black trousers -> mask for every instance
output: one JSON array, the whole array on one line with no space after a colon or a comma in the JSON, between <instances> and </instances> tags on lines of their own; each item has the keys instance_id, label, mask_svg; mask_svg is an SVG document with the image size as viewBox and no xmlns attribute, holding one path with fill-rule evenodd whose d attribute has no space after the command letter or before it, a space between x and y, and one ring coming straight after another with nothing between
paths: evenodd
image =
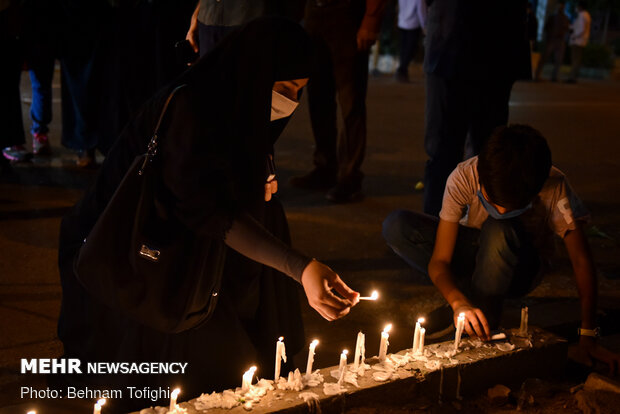
<instances>
[{"instance_id":1,"label":"black trousers","mask_svg":"<svg viewBox=\"0 0 620 414\"><path fill-rule=\"evenodd\" d=\"M411 29L411 30L399 28L401 42L400 47L400 57L399 66L397 70L398 74L407 75L408 73L408 68L411 61L415 56L417 52L420 36L422 32L421 28Z\"/></svg>"},{"instance_id":2,"label":"black trousers","mask_svg":"<svg viewBox=\"0 0 620 414\"><path fill-rule=\"evenodd\" d=\"M314 44L317 62L308 84L308 94L310 117L316 145L314 156L314 164L319 168L325 168L337 173L339 183L359 183L362 179L361 165L365 156L367 132L366 127L366 98L368 78L368 51L358 51L356 37L365 8L365 2L334 1L323 7L317 6L314 1L309 1L306 9L305 20L305 27ZM344 122L344 127L338 136L337 123L337 107L336 96Z\"/></svg>"},{"instance_id":3,"label":"black trousers","mask_svg":"<svg viewBox=\"0 0 620 414\"><path fill-rule=\"evenodd\" d=\"M466 81L446 78L427 72L426 77L425 149L429 158L426 164L424 182L425 186L424 203L424 212L431 215L438 216L441 209L445 185L448 177L459 162L463 161L465 155L470 156L477 155L495 128L507 124L509 112L508 104L514 80L494 80ZM467 154L464 148L467 142Z\"/></svg>"}]
</instances>

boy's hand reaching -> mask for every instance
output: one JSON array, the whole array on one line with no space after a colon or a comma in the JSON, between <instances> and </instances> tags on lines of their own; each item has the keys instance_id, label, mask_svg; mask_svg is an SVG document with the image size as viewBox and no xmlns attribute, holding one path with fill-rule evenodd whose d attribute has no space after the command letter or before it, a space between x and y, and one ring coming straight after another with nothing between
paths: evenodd
<instances>
[{"instance_id":1,"label":"boy's hand reaching","mask_svg":"<svg viewBox=\"0 0 620 414\"><path fill-rule=\"evenodd\" d=\"M454 315L453 315L455 327L457 324L457 320L460 313L464 313L465 317L465 330L470 337L478 337L483 340L490 340L490 330L487 319L481 309L475 307L467 302L460 302L453 305Z\"/></svg>"},{"instance_id":2,"label":"boy's hand reaching","mask_svg":"<svg viewBox=\"0 0 620 414\"><path fill-rule=\"evenodd\" d=\"M582 336L581 335L579 343L579 358L585 363L592 366L593 360L597 360L608 365L609 369L609 375L612 376L619 374L620 360L620 355L609 350L599 345L594 337Z\"/></svg>"},{"instance_id":3,"label":"boy's hand reaching","mask_svg":"<svg viewBox=\"0 0 620 414\"><path fill-rule=\"evenodd\" d=\"M301 281L309 303L317 312L327 320L332 321L344 316L349 313L350 309L358 303L360 294L349 288L331 268L313 259L306 267L302 274ZM344 298L339 297L332 293L333 288Z\"/></svg>"}]
</instances>

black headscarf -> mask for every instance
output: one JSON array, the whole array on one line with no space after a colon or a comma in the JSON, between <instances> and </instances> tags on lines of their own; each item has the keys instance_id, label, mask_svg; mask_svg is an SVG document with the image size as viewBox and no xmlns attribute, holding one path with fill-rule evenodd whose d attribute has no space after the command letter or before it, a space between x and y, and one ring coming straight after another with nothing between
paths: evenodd
<instances>
[{"instance_id":1,"label":"black headscarf","mask_svg":"<svg viewBox=\"0 0 620 414\"><path fill-rule=\"evenodd\" d=\"M171 189L174 202L178 207L177 215L191 227L202 226L207 215L218 220L224 215L230 220L236 213L262 197L266 168L266 158L273 146L272 127L270 119L271 93L275 81L298 79L308 77L310 62L310 44L305 32L298 24L282 18L266 17L252 21L229 35L210 53L204 56L171 86L186 85L173 101L167 132L163 135L164 147L163 167L165 187ZM215 225L205 231L219 232Z\"/></svg>"}]
</instances>

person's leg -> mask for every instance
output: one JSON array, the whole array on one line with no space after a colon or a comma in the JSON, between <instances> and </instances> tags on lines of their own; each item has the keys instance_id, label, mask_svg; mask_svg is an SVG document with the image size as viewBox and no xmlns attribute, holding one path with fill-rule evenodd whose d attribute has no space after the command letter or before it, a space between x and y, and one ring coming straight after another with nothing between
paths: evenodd
<instances>
[{"instance_id":1,"label":"person's leg","mask_svg":"<svg viewBox=\"0 0 620 414\"><path fill-rule=\"evenodd\" d=\"M416 44L413 42L417 41L417 37L415 35L415 30L410 30L399 28L400 38L401 43L400 46L400 53L399 66L396 71L397 79L408 80L408 68L415 51Z\"/></svg>"},{"instance_id":2,"label":"person's leg","mask_svg":"<svg viewBox=\"0 0 620 414\"><path fill-rule=\"evenodd\" d=\"M334 63L334 73L339 102L344 123L344 127L340 132L338 140L338 182L342 185L350 185L356 191L361 190L361 184L363 177L361 166L365 155L367 138L366 111L366 98L368 78L368 53L355 50L351 59L336 59Z\"/></svg>"},{"instance_id":3,"label":"person's leg","mask_svg":"<svg viewBox=\"0 0 620 414\"><path fill-rule=\"evenodd\" d=\"M52 119L52 82L55 60L51 57L43 57L30 63L30 75L32 90L32 101L30 109L30 116L32 123L31 134L47 134L49 130L48 126Z\"/></svg>"},{"instance_id":4,"label":"person's leg","mask_svg":"<svg viewBox=\"0 0 620 414\"><path fill-rule=\"evenodd\" d=\"M37 58L30 62L30 74L32 93L32 101L30 109L31 128L33 152L36 156L50 153L50 146L48 138L48 126L52 119L52 81L53 77L55 60L52 56L43 56Z\"/></svg>"},{"instance_id":5,"label":"person's leg","mask_svg":"<svg viewBox=\"0 0 620 414\"><path fill-rule=\"evenodd\" d=\"M333 74L333 63L331 54L328 46L323 38L318 36L313 36L315 48L315 55L318 63L316 69L312 74L307 86L309 111L312 130L316 145L313 157L313 162L316 168L320 170L329 171L335 178L337 169L337 108L335 82Z\"/></svg>"},{"instance_id":6,"label":"person's leg","mask_svg":"<svg viewBox=\"0 0 620 414\"><path fill-rule=\"evenodd\" d=\"M558 81L558 79L560 68L563 62L565 50L565 42L562 40L558 40L554 42L554 68L552 74L552 81Z\"/></svg>"},{"instance_id":7,"label":"person's leg","mask_svg":"<svg viewBox=\"0 0 620 414\"><path fill-rule=\"evenodd\" d=\"M0 66L0 118L3 128L0 134L0 150L7 148L3 153L5 158L15 161L21 161L27 159L27 154L23 147L25 140L21 108L21 98L19 86L20 82L22 63L22 53L20 41L4 31L8 24L8 11L0 12L0 45L3 56L3 62Z\"/></svg>"},{"instance_id":8,"label":"person's leg","mask_svg":"<svg viewBox=\"0 0 620 414\"><path fill-rule=\"evenodd\" d=\"M382 225L382 234L388 245L392 250L413 268L427 277L428 273L427 268L434 248L437 226L439 222L437 217L418 212L406 210L395 210L387 216ZM475 265L475 258L478 242L479 230L460 226L451 266L458 285L465 285L461 280L470 279Z\"/></svg>"},{"instance_id":9,"label":"person's leg","mask_svg":"<svg viewBox=\"0 0 620 414\"><path fill-rule=\"evenodd\" d=\"M470 105L472 115L467 144L466 158L479 154L484 144L496 128L508 124L509 114L509 103L513 82L512 80L499 79L480 82L475 90Z\"/></svg>"},{"instance_id":10,"label":"person's leg","mask_svg":"<svg viewBox=\"0 0 620 414\"><path fill-rule=\"evenodd\" d=\"M438 220L436 217L407 210L395 210L388 215L383 222L382 227L382 234L388 245L392 250L413 268L424 275L428 276L427 268L433 251Z\"/></svg>"},{"instance_id":11,"label":"person's leg","mask_svg":"<svg viewBox=\"0 0 620 414\"><path fill-rule=\"evenodd\" d=\"M573 45L571 47L571 54L572 66L571 73L568 80L575 82L579 76L579 72L581 64L583 51L584 47Z\"/></svg>"},{"instance_id":12,"label":"person's leg","mask_svg":"<svg viewBox=\"0 0 620 414\"><path fill-rule=\"evenodd\" d=\"M497 220L489 217L482 226L480 234L479 247L476 257L475 269L471 279L471 285L467 294L483 311L492 327L497 326L501 317L501 308L505 298L523 296L531 290L541 268L541 263L539 255L532 242L531 236L527 233L519 219Z\"/></svg>"},{"instance_id":13,"label":"person's leg","mask_svg":"<svg viewBox=\"0 0 620 414\"><path fill-rule=\"evenodd\" d=\"M536 81L540 80L543 68L546 63L551 55L551 45L548 39L545 43L545 46L544 51L537 65L534 78Z\"/></svg>"},{"instance_id":14,"label":"person's leg","mask_svg":"<svg viewBox=\"0 0 620 414\"><path fill-rule=\"evenodd\" d=\"M449 175L459 162L463 161L464 146L468 125L469 110L467 100L470 93L467 86L460 82L446 79L431 73L426 73L425 148L429 158L426 164L424 180L424 212L431 215L438 216L442 203L445 184Z\"/></svg>"}]
</instances>

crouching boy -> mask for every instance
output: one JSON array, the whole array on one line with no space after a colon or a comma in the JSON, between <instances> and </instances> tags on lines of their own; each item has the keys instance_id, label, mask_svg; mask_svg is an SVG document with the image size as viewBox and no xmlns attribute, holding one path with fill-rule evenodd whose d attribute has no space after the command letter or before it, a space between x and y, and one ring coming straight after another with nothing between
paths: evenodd
<instances>
[{"instance_id":1,"label":"crouching boy","mask_svg":"<svg viewBox=\"0 0 620 414\"><path fill-rule=\"evenodd\" d=\"M512 125L495 131L479 155L460 163L448 178L439 219L420 213L403 210L393 211L383 222L383 234L389 246L411 266L428 276L448 303L432 312L427 317L427 335L432 338L449 333L458 315L464 312L466 319L465 328L468 334L487 340L499 323L504 299L524 296L536 287L547 269L554 247L554 233L564 241L574 272L581 303L580 349L585 357L597 359L607 363L613 372L617 369L620 357L597 345L598 330L595 321L597 285L593 260L582 226L589 216L581 201L574 193L563 173L552 165L551 153L546 141L538 131L526 125Z\"/></svg>"}]
</instances>

